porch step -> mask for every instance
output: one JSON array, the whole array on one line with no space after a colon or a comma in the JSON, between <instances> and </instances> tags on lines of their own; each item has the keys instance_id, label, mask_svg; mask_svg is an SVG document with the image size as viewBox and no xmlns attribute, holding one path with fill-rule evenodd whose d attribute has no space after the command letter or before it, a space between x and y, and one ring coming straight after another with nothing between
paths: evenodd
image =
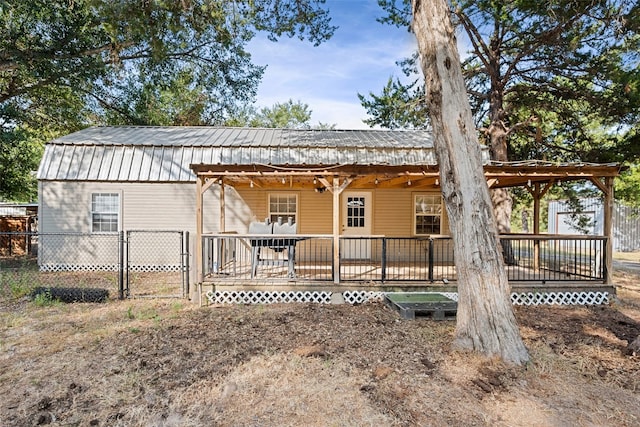
<instances>
[{"instance_id":1,"label":"porch step","mask_svg":"<svg viewBox=\"0 0 640 427\"><path fill-rule=\"evenodd\" d=\"M455 319L457 311L457 302L439 293L428 293L409 292L405 293L384 293L384 302L391 308L397 311L403 319L413 320L417 316L428 317L437 320L442 320Z\"/></svg>"}]
</instances>

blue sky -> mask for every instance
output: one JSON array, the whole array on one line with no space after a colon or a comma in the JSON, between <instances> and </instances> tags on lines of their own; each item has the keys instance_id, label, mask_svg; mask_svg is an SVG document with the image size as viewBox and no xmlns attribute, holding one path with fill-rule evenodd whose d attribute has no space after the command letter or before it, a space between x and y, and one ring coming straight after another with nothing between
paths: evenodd
<instances>
[{"instance_id":1,"label":"blue sky","mask_svg":"<svg viewBox=\"0 0 640 427\"><path fill-rule=\"evenodd\" d=\"M255 64L267 66L257 97L257 107L271 106L277 102L284 102L290 99L308 104L312 112L311 124L323 123L335 124L337 129L358 129L369 128L362 122L367 116L358 99L357 93L367 94L371 91L378 94L391 76L402 76L396 62L412 54L416 45L414 36L405 30L378 23L375 19L384 13L375 0L327 0L326 5L330 9L333 25L339 26L331 40L315 47L310 42L284 38L275 43L267 40L266 36L258 35L249 45L248 49Z\"/></svg>"}]
</instances>

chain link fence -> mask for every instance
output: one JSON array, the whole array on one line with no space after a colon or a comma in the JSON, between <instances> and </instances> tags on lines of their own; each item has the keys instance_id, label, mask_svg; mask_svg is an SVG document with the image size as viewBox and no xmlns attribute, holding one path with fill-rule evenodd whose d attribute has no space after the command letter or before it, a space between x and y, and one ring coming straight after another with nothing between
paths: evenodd
<instances>
[{"instance_id":1,"label":"chain link fence","mask_svg":"<svg viewBox=\"0 0 640 427\"><path fill-rule=\"evenodd\" d=\"M188 253L189 241L189 232L175 231L160 231L133 230L125 232L126 257L124 295L138 297L179 297L186 298L189 293L188 277L189 263Z\"/></svg>"},{"instance_id":2,"label":"chain link fence","mask_svg":"<svg viewBox=\"0 0 640 427\"><path fill-rule=\"evenodd\" d=\"M130 231L114 234L0 232L0 298L5 300L18 299L43 289L57 289L50 294L71 295L76 293L81 296L94 294L89 289L103 289L108 291L110 298L118 298L143 296L154 297L187 297L189 293L189 245L188 232L176 231Z\"/></svg>"}]
</instances>

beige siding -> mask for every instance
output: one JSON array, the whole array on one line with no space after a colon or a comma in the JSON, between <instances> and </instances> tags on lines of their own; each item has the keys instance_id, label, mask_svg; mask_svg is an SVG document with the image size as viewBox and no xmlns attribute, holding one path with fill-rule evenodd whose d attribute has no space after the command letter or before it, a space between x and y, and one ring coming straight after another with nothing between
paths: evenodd
<instances>
[{"instance_id":1,"label":"beige siding","mask_svg":"<svg viewBox=\"0 0 640 427\"><path fill-rule=\"evenodd\" d=\"M195 233L195 184L143 183L46 182L41 182L42 193L39 225L41 232L90 232L91 194L98 192L116 192L121 194L122 229L161 230L187 230ZM373 191L373 234L389 236L406 237L413 236L413 196L415 191L395 189ZM249 221L261 221L268 216L268 195L271 191L264 189L245 189L238 191L230 187L225 187L226 215L226 231L247 233ZM299 234L330 234L332 230L332 196L330 192L319 193L312 191L290 191L298 196ZM219 199L219 188L215 185L204 195L204 233L218 233L220 216ZM443 215L443 234L448 234L448 219Z\"/></svg>"},{"instance_id":2,"label":"beige siding","mask_svg":"<svg viewBox=\"0 0 640 427\"><path fill-rule=\"evenodd\" d=\"M269 216L268 201L269 193L289 193L298 195L298 234L330 234L332 230L332 197L329 192L319 193L312 191L297 191L275 190L271 191L266 189L243 189L238 192L238 209L241 213L241 217L234 221L233 229L229 225L229 218L234 216L237 211L227 210L227 230L246 234L249 221L262 221Z\"/></svg>"},{"instance_id":3,"label":"beige siding","mask_svg":"<svg viewBox=\"0 0 640 427\"><path fill-rule=\"evenodd\" d=\"M195 233L195 184L96 183L92 182L42 182L42 192L39 228L43 232L72 232L91 233L91 193L110 192L121 194L121 228L125 230L186 230ZM204 210L211 211L217 207L217 196L208 199ZM206 217L206 221L211 223L208 228L218 224L218 215Z\"/></svg>"},{"instance_id":4,"label":"beige siding","mask_svg":"<svg viewBox=\"0 0 640 427\"><path fill-rule=\"evenodd\" d=\"M332 204L333 197L331 193L327 191L322 193L318 193L314 191L309 191L300 193L300 225L299 232L302 234L332 234L333 226L332 217L333 219L333 208Z\"/></svg>"},{"instance_id":5,"label":"beige siding","mask_svg":"<svg viewBox=\"0 0 640 427\"><path fill-rule=\"evenodd\" d=\"M228 206L226 211L227 217L227 231L233 231L243 235L248 232L249 223L253 221L262 221L268 216L267 207L267 191L260 189L245 189L236 192L236 201L234 206Z\"/></svg>"},{"instance_id":6,"label":"beige siding","mask_svg":"<svg viewBox=\"0 0 640 427\"><path fill-rule=\"evenodd\" d=\"M121 194L121 229L126 230L178 230L190 231L194 240L196 225L196 187L194 183L110 183L88 182L55 182L41 181L41 202L39 228L44 233L68 232L91 233L91 194L98 192L116 192ZM332 196L330 192L271 190L263 189L243 189L238 191L230 187L225 187L226 217L226 232L247 233L249 221L261 221L268 216L268 195L274 191L298 194L298 234L331 234L333 217ZM396 189L397 190L372 190L373 217L372 233L389 237L413 237L413 196L416 191ZM94 243L74 243L68 239L63 242L64 248L44 247L42 253L52 257L57 256L58 262L64 264L77 263L90 264L94 258L115 260L116 253L98 246ZM204 196L204 233L219 233L220 208L219 203L219 187L214 184ZM330 240L323 240L319 247L329 250ZM443 217L443 234L447 234L448 221ZM303 258L311 258L301 250L299 255ZM78 247L82 254L78 255Z\"/></svg>"},{"instance_id":7,"label":"beige siding","mask_svg":"<svg viewBox=\"0 0 640 427\"><path fill-rule=\"evenodd\" d=\"M373 206L374 210L373 219L373 234L394 237L407 237L412 235L412 196L411 192L398 189L390 189L386 190L378 190L374 192L374 197Z\"/></svg>"},{"instance_id":8,"label":"beige siding","mask_svg":"<svg viewBox=\"0 0 640 427\"><path fill-rule=\"evenodd\" d=\"M373 234L391 237L410 237L414 236L414 217L413 206L414 194L425 193L431 194L425 191L416 191L409 189L383 189L374 192L373 209L374 209L373 222ZM442 234L449 234L449 224L443 205Z\"/></svg>"}]
</instances>

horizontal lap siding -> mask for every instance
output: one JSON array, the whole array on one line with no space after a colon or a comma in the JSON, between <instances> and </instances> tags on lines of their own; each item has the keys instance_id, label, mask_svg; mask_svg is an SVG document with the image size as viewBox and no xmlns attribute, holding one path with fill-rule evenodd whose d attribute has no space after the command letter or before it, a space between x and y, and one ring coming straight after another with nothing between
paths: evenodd
<instances>
[{"instance_id":1,"label":"horizontal lap siding","mask_svg":"<svg viewBox=\"0 0 640 427\"><path fill-rule=\"evenodd\" d=\"M333 234L333 196L328 190L322 193L318 193L314 191L306 191L300 193L299 199L300 201L300 220L299 233L304 234Z\"/></svg>"},{"instance_id":2,"label":"horizontal lap siding","mask_svg":"<svg viewBox=\"0 0 640 427\"><path fill-rule=\"evenodd\" d=\"M386 189L374 191L373 234L389 237L415 237L413 230L413 212L414 194L440 194L436 192L418 191L407 189ZM428 241L398 240L392 240L387 243L387 261L412 262L419 262L426 265L429 244ZM453 255L451 251L451 245L446 241L434 241L434 262L438 263L449 264L453 262ZM442 224L442 234L449 234L448 228L449 224L443 205ZM373 257L381 258L381 245L374 245Z\"/></svg>"},{"instance_id":3,"label":"horizontal lap siding","mask_svg":"<svg viewBox=\"0 0 640 427\"><path fill-rule=\"evenodd\" d=\"M150 184L142 183L59 182L40 182L42 195L39 216L39 230L44 233L63 232L91 233L91 193L121 193L121 228L125 230L183 230L195 233L195 222L196 192L194 183L179 184L157 183ZM209 193L216 193L204 198L205 228L217 231L219 216L217 189L212 189Z\"/></svg>"},{"instance_id":4,"label":"horizontal lap siding","mask_svg":"<svg viewBox=\"0 0 640 427\"><path fill-rule=\"evenodd\" d=\"M191 232L195 232L196 217L195 213L196 193L195 184L154 184L134 183L122 185L123 195L123 220L122 228L126 230L138 229L149 230L187 230Z\"/></svg>"},{"instance_id":5,"label":"horizontal lap siding","mask_svg":"<svg viewBox=\"0 0 640 427\"><path fill-rule=\"evenodd\" d=\"M42 195L39 216L39 228L41 235L39 254L39 262L43 267L70 266L85 268L95 266L116 265L118 256L117 234L107 234L91 233L91 194L96 193L117 193L121 195L121 229L128 231L135 230L162 230L189 231L194 242L196 225L196 187L194 183L114 183L92 182L56 182L40 181ZM148 267L178 265L180 260L180 234L132 233L130 247L132 254L130 265ZM204 210L215 215L205 215L205 229L217 230L219 214L218 196L205 198ZM58 236L51 233L84 233L84 236ZM211 189L214 194L218 189Z\"/></svg>"},{"instance_id":6,"label":"horizontal lap siding","mask_svg":"<svg viewBox=\"0 0 640 427\"><path fill-rule=\"evenodd\" d=\"M225 203L226 207L225 222L227 232L235 232L239 234L244 234L248 233L249 223L253 221L263 221L267 215L267 192L260 190L237 190L227 187L225 190ZM219 207L216 215L219 216Z\"/></svg>"},{"instance_id":7,"label":"horizontal lap siding","mask_svg":"<svg viewBox=\"0 0 640 427\"><path fill-rule=\"evenodd\" d=\"M412 192L400 189L391 189L387 190L378 190L374 192L373 209L373 234L397 237L407 237L412 235Z\"/></svg>"}]
</instances>

